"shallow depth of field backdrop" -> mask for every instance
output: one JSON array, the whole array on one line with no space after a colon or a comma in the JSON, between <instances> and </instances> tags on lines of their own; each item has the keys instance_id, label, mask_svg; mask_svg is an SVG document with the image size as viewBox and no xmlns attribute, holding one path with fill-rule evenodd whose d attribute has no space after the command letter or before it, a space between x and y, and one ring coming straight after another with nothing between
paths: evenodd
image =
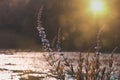
<instances>
[{"instance_id":1,"label":"shallow depth of field backdrop","mask_svg":"<svg viewBox=\"0 0 120 80\"><path fill-rule=\"evenodd\" d=\"M120 31L120 4L119 6L120 1L118 0L109 0L111 1L106 0L102 0L105 4L104 8L106 8L107 9L99 14L95 14L90 11L90 1L93 1L91 0L0 0L0 48L3 49L30 49L35 50L40 49L41 44L40 39L38 36L38 33L36 29L37 23L37 16L40 6L43 5L44 7L42 17L42 24L46 29L48 35L47 37L51 42L57 32L58 28L61 27L62 29L63 36L62 47L62 51L89 51L87 50L93 51L96 44L96 36L99 29L104 25L105 25L104 29L102 30L101 37L101 41L102 51L106 52L110 52L114 48L117 46L119 47L120 41L120 35L119 37ZM116 52L120 52L120 48L119 50L118 48Z\"/></svg>"}]
</instances>

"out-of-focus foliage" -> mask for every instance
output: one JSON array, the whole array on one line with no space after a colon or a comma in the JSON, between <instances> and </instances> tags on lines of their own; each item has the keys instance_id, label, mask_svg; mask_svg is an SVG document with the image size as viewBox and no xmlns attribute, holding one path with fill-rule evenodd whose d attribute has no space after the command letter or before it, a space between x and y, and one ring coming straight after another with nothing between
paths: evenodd
<instances>
[{"instance_id":1,"label":"out-of-focus foliage","mask_svg":"<svg viewBox=\"0 0 120 80\"><path fill-rule=\"evenodd\" d=\"M89 12L88 7L89 9L89 1L87 0L8 0L1 0L0 3L0 42L3 44L0 44L0 48L4 48L3 46L5 46L5 48L23 48L21 47L28 48L35 48L36 46L41 44L40 40L38 36L38 33L36 29L37 21L36 23L37 15L37 14L41 5L45 6L44 7L42 17L42 24L45 28L48 35L49 36L47 36L50 41L51 42L56 34L59 27L61 27L62 28L63 38L62 46L65 52L66 51L82 51L93 50L93 49L96 44L96 36L99 29L105 24L105 28L103 30L101 34L101 44L103 48L102 50L105 51L111 51L114 47L119 46L120 42L119 43L120 38L119 33L120 35L119 29L120 31L120 19L119 11L120 6L119 5L120 1L118 0L112 0L107 2L107 0L106 1L109 9L108 14L104 15L98 15L96 19L93 14ZM9 47L8 43L12 44ZM17 44L19 44L23 45L22 47ZM8 35L10 36L7 36L6 37L6 33ZM16 37L11 37L15 35ZM32 42L33 43L35 44L33 46ZM11 35L8 34L13 33ZM23 43L22 39L24 39ZM119 48L118 51L120 51ZM9 41L12 40L14 41Z\"/></svg>"}]
</instances>

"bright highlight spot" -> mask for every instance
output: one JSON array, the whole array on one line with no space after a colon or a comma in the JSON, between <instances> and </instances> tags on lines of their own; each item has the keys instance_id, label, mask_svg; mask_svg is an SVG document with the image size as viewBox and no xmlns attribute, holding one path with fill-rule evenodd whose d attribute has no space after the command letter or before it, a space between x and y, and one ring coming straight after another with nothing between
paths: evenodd
<instances>
[{"instance_id":1,"label":"bright highlight spot","mask_svg":"<svg viewBox=\"0 0 120 80\"><path fill-rule=\"evenodd\" d=\"M104 3L102 1L98 0L93 0L91 3L91 8L92 12L99 13L97 12L102 12L104 8Z\"/></svg>"}]
</instances>

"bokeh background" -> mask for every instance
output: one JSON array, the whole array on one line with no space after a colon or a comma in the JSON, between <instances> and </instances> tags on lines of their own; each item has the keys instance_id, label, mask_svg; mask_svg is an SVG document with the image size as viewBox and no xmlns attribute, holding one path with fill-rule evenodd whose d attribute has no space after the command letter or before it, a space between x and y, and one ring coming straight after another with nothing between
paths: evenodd
<instances>
[{"instance_id":1,"label":"bokeh background","mask_svg":"<svg viewBox=\"0 0 120 80\"><path fill-rule=\"evenodd\" d=\"M40 6L44 6L41 20L42 24L45 28L46 29L47 37L50 41L51 43L56 33L57 35L58 28L62 28L62 40L63 38L62 45L62 51L94 51L94 47L96 46L96 39L97 33L102 26L104 25L104 29L102 31L100 36L102 49L103 52L111 52L115 47L119 47L118 48L115 52L120 52L120 47L119 49L120 43L120 4L120 0L104 0L107 4L107 10L105 14L97 15L92 14L89 9L89 1L91 0L0 0L0 49L30 49L34 50L41 49L41 44L40 37L39 39L37 28L36 30L37 24L37 16Z\"/></svg>"}]
</instances>

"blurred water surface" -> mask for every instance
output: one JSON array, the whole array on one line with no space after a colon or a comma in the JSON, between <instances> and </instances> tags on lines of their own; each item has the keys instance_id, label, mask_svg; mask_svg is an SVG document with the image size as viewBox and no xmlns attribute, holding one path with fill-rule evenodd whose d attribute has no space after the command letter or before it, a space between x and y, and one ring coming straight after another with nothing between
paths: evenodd
<instances>
[{"instance_id":1,"label":"blurred water surface","mask_svg":"<svg viewBox=\"0 0 120 80\"><path fill-rule=\"evenodd\" d=\"M49 67L43 56L43 54L48 54L45 52L16 52L10 53L8 52L7 54L3 52L1 53L0 54L0 80L23 80L19 78L24 77L28 77L28 75L30 76L34 76L41 77L42 79L42 75L46 76L44 75L49 71ZM74 63L77 63L75 62L78 57L78 53L67 52L63 54L66 54L64 55L70 58L72 60L73 60ZM119 64L120 66L119 60L120 62L119 57L119 56L115 56L115 59L119 62L115 62L119 65L117 66L120 67ZM101 58L104 58L104 56L108 56L109 55L105 55ZM38 79L31 79L34 80L40 80ZM48 80L47 78L44 80ZM52 80L53 80L55 79L51 79ZM118 57L118 59L116 58ZM49 77L49 80L50 80L50 79Z\"/></svg>"},{"instance_id":2,"label":"blurred water surface","mask_svg":"<svg viewBox=\"0 0 120 80\"><path fill-rule=\"evenodd\" d=\"M11 54L7 54L1 53L0 56L0 80L19 80L19 78L25 74L29 73L30 72L35 74L32 75L35 75L36 74L38 77L37 73L41 72L46 73L48 71L48 67L46 62L45 62L43 57L43 53L35 52L16 52Z\"/></svg>"}]
</instances>

